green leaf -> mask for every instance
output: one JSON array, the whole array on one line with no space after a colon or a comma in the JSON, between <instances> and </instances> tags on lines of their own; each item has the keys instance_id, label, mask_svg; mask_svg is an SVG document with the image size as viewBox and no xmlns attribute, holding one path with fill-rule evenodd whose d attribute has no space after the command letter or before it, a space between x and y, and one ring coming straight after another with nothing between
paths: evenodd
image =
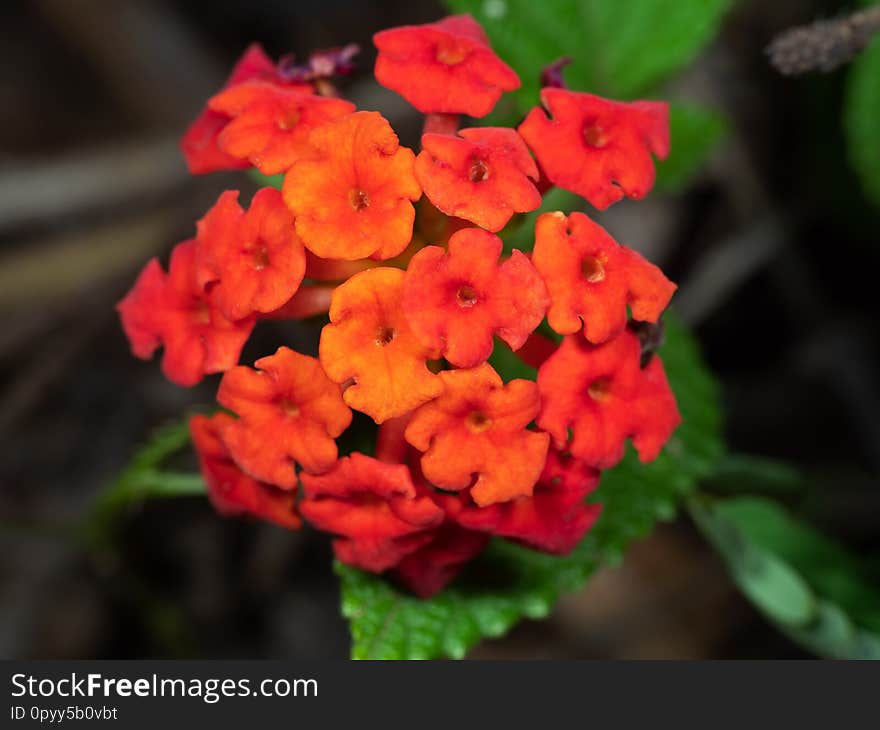
<instances>
[{"instance_id":1,"label":"green leaf","mask_svg":"<svg viewBox=\"0 0 880 730\"><path fill-rule=\"evenodd\" d=\"M488 362L501 376L505 383L515 379L536 380L537 370L524 362L503 342L496 338L493 351Z\"/></svg>"},{"instance_id":2,"label":"green leaf","mask_svg":"<svg viewBox=\"0 0 880 730\"><path fill-rule=\"evenodd\" d=\"M747 538L740 530L741 526L726 519L719 509L723 503L708 509L695 502L690 511L703 532L725 560L734 580L747 597L763 612L777 623L805 626L815 617L816 605L812 591L799 574L771 552L762 549Z\"/></svg>"},{"instance_id":3,"label":"green leaf","mask_svg":"<svg viewBox=\"0 0 880 730\"><path fill-rule=\"evenodd\" d=\"M106 540L116 518L125 506L152 496L159 497L169 497L199 495L205 495L205 487L200 474L162 471L159 466L171 456L189 444L190 438L187 418L158 429L147 443L136 452L123 472L100 492L98 499L78 531L86 541L96 543Z\"/></svg>"},{"instance_id":4,"label":"green leaf","mask_svg":"<svg viewBox=\"0 0 880 730\"><path fill-rule=\"evenodd\" d=\"M272 175L268 175L264 174L255 168L250 168L247 172L248 176L257 184L261 187L272 187L280 190L282 187L285 175L283 173Z\"/></svg>"},{"instance_id":5,"label":"green leaf","mask_svg":"<svg viewBox=\"0 0 880 730\"><path fill-rule=\"evenodd\" d=\"M798 469L787 463L753 455L737 454L725 454L716 465L709 482L709 492L727 495L748 493L752 495L759 494L785 495L801 492L806 484L806 478Z\"/></svg>"},{"instance_id":6,"label":"green leaf","mask_svg":"<svg viewBox=\"0 0 880 730\"><path fill-rule=\"evenodd\" d=\"M574 60L566 70L566 78L571 88L623 99L632 99L651 91L661 82L686 66L715 35L732 0L626 0L542 0L447 0L446 4L455 12L469 12L483 25L496 52L518 72L523 85L515 95L521 107L527 108L536 103L541 68L564 55Z\"/></svg>"},{"instance_id":7,"label":"green leaf","mask_svg":"<svg viewBox=\"0 0 880 730\"><path fill-rule=\"evenodd\" d=\"M838 544L791 517L782 507L766 499L751 496L717 500L692 500L690 510L698 526L723 557L734 581L758 609L788 636L808 649L821 655L838 658L880 658L880 593L861 561Z\"/></svg>"},{"instance_id":8,"label":"green leaf","mask_svg":"<svg viewBox=\"0 0 880 730\"><path fill-rule=\"evenodd\" d=\"M568 557L560 558L537 553L505 542L494 541L481 558L447 589L429 600L420 600L379 577L336 562L335 569L341 579L342 613L350 622L352 637L352 659L429 659L444 656L461 659L469 648L483 638L500 636L522 618L541 618L547 615L561 592L577 589L597 566L596 546L585 541Z\"/></svg>"},{"instance_id":9,"label":"green leaf","mask_svg":"<svg viewBox=\"0 0 880 730\"><path fill-rule=\"evenodd\" d=\"M876 38L871 46L854 61L848 75L844 109L844 121L848 145L848 152L850 163L859 175L866 194L875 204L880 205L880 135L877 131L880 127L880 38Z\"/></svg>"},{"instance_id":10,"label":"green leaf","mask_svg":"<svg viewBox=\"0 0 880 730\"><path fill-rule=\"evenodd\" d=\"M657 164L656 188L672 192L676 192L682 189L697 172L726 133L727 126L725 118L717 112L706 108L691 105L671 104L670 115L671 148L669 158Z\"/></svg>"},{"instance_id":11,"label":"green leaf","mask_svg":"<svg viewBox=\"0 0 880 730\"><path fill-rule=\"evenodd\" d=\"M781 630L794 641L816 654L832 658L847 659L880 660L880 635L861 629L855 625L840 607L832 603L819 599L816 605L816 618L806 627L781 626Z\"/></svg>"},{"instance_id":12,"label":"green leaf","mask_svg":"<svg viewBox=\"0 0 880 730\"><path fill-rule=\"evenodd\" d=\"M170 456L186 447L190 440L188 419L183 419L163 426L153 432L148 442L137 450L131 459L125 471L119 476L118 481L125 481L145 470L156 468Z\"/></svg>"},{"instance_id":13,"label":"green leaf","mask_svg":"<svg viewBox=\"0 0 880 730\"><path fill-rule=\"evenodd\" d=\"M150 497L172 497L205 496L206 490L204 481L199 473L193 472L180 472L160 470L150 470L140 474L128 482L127 496L129 501L138 500Z\"/></svg>"},{"instance_id":14,"label":"green leaf","mask_svg":"<svg viewBox=\"0 0 880 730\"><path fill-rule=\"evenodd\" d=\"M747 540L776 555L800 572L817 592L839 604L857 622L876 631L880 631L880 588L870 568L859 558L834 541L795 519L777 504L766 499L750 497L720 500L715 510L721 518L735 524Z\"/></svg>"},{"instance_id":15,"label":"green leaf","mask_svg":"<svg viewBox=\"0 0 880 730\"><path fill-rule=\"evenodd\" d=\"M667 317L667 341L661 351L670 381L677 394L684 422L662 455L651 464L641 465L631 452L619 466L605 473L595 499L603 504L603 512L596 526L570 555L563 557L547 556L497 539L450 587L429 600L419 600L382 578L337 563L336 570L341 579L342 612L350 621L353 640L352 657L364 659L407 659L463 656L481 638L500 636L521 618L541 618L549 612L560 593L578 589L603 560L616 558L627 543L647 534L657 520L671 518L681 497L693 490L698 480L710 472L722 449L716 385L701 363L694 341L675 317Z\"/></svg>"}]
</instances>

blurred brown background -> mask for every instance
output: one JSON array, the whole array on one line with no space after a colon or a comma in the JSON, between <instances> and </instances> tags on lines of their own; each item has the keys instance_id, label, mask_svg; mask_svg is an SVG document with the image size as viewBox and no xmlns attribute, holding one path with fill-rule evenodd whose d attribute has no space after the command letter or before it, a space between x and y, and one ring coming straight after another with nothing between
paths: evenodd
<instances>
[{"instance_id":1,"label":"blurred brown background","mask_svg":"<svg viewBox=\"0 0 880 730\"><path fill-rule=\"evenodd\" d=\"M371 81L371 33L391 25L428 21L445 14L439 3L427 1L281 0L13 0L0 5L0 358L0 513L0 657L344 657L349 647L326 538L217 517L204 500L154 501L128 516L117 552L89 558L56 535L53 527L75 520L153 428L191 405L211 402L216 380L186 391L166 383L156 365L131 358L112 309L144 262L192 234L194 222L224 188L251 186L241 174L188 178L176 140L249 42L259 40L273 56L356 41L365 49L345 93L363 107L383 109L408 144L413 144L421 121L400 99ZM798 503L820 527L858 547L878 547L880 443L876 277L880 255L878 213L868 207L846 162L840 122L842 72L799 80L782 79L769 69L762 50L776 32L846 7L830 0L741 1L727 20L722 36L676 84L676 92L724 110L731 117L731 133L698 180L683 193L617 206L601 219L622 240L646 252L682 285L676 305L693 325L724 388L728 438L733 449L792 460L812 476ZM634 546L622 566L601 571L584 592L566 597L548 622L525 624L472 652L475 657L801 657L738 596L719 563L684 519ZM246 362L309 332L279 325L262 330L243 354Z\"/></svg>"}]
</instances>

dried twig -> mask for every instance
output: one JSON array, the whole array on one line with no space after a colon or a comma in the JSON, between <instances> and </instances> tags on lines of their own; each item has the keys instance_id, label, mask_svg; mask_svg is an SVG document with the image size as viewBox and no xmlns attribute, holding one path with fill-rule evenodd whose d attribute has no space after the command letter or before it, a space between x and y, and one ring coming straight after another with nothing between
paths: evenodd
<instances>
[{"instance_id":1,"label":"dried twig","mask_svg":"<svg viewBox=\"0 0 880 730\"><path fill-rule=\"evenodd\" d=\"M876 6L836 19L819 21L785 31L772 40L767 49L771 64L781 73L788 76L799 75L815 70L829 72L849 62L868 45L874 35L880 31L880 6Z\"/></svg>"}]
</instances>

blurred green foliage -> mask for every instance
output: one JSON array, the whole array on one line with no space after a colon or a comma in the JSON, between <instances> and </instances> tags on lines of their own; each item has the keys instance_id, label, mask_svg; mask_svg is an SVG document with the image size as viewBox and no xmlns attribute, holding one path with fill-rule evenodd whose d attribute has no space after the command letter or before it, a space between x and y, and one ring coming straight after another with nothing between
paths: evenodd
<instances>
[{"instance_id":1,"label":"blurred green foliage","mask_svg":"<svg viewBox=\"0 0 880 730\"><path fill-rule=\"evenodd\" d=\"M700 498L691 501L691 513L704 534L721 554L734 581L753 604L786 635L809 650L824 656L845 659L880 659L880 589L868 566L858 557L810 527L796 520L779 505L765 498L743 496L716 500Z\"/></svg>"},{"instance_id":2,"label":"blurred green foliage","mask_svg":"<svg viewBox=\"0 0 880 730\"><path fill-rule=\"evenodd\" d=\"M724 136L727 130L727 119L717 111L701 106L686 104L672 104L670 108L670 125L672 144L670 155L666 160L658 164L656 186L671 193L682 190L691 180L708 158L715 146Z\"/></svg>"},{"instance_id":3,"label":"blurred green foliage","mask_svg":"<svg viewBox=\"0 0 880 730\"><path fill-rule=\"evenodd\" d=\"M540 69L562 56L569 56L573 61L566 69L566 78L572 88L621 99L632 99L654 93L658 85L691 63L704 46L713 39L732 0L628 0L623 2L608 0L445 0L452 12L471 14L483 25L495 50L521 76L522 88L514 93L521 108L527 109L538 101Z\"/></svg>"},{"instance_id":4,"label":"blurred green foliage","mask_svg":"<svg viewBox=\"0 0 880 730\"><path fill-rule=\"evenodd\" d=\"M880 34L873 42L853 63L848 74L844 114L844 122L848 140L848 152L850 163L859 175L866 195L875 205L880 205L880 124ZM868 1L866 5L877 4Z\"/></svg>"}]
</instances>

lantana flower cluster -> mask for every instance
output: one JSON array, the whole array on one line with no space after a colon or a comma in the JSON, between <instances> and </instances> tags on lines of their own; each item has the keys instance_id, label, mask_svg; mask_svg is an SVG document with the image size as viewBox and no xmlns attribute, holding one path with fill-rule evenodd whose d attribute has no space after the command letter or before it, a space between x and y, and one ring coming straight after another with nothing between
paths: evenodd
<instances>
[{"instance_id":1,"label":"lantana flower cluster","mask_svg":"<svg viewBox=\"0 0 880 730\"><path fill-rule=\"evenodd\" d=\"M339 97L332 79L351 70L355 47L318 52L301 66L286 58L274 63L259 46L251 46L183 138L182 149L193 174L252 167L267 175L284 174L281 190L265 186L244 206L238 191L225 191L197 224L194 237L175 246L166 269L154 258L117 307L134 355L147 360L161 347L163 373L177 385L189 386L220 372L217 414L191 418L192 437L211 499L221 514L254 516L296 530L304 520L333 535L336 558L364 570L392 575L422 597L442 589L495 536L555 555L570 552L598 518L602 505L586 501L605 470L621 460L628 438L644 462L655 458L681 419L662 367L641 333L657 324L675 289L661 271L581 212L538 215L530 252L505 248L505 237L554 185L581 195L596 209L648 194L655 178L653 156L664 158L669 149L668 106L657 102L619 103L548 82L536 106L516 128L462 125L463 115L478 120L521 81L493 51L479 23L464 14L425 25L393 28L376 34L375 78L426 116L419 152L403 147L387 119ZM261 320L325 317L315 358L283 344L251 365L239 363L242 348ZM376 452L341 455L337 441L351 424L356 410L377 423ZM537 378L504 380L488 361L495 348L508 348L537 370Z\"/></svg>"}]
</instances>

